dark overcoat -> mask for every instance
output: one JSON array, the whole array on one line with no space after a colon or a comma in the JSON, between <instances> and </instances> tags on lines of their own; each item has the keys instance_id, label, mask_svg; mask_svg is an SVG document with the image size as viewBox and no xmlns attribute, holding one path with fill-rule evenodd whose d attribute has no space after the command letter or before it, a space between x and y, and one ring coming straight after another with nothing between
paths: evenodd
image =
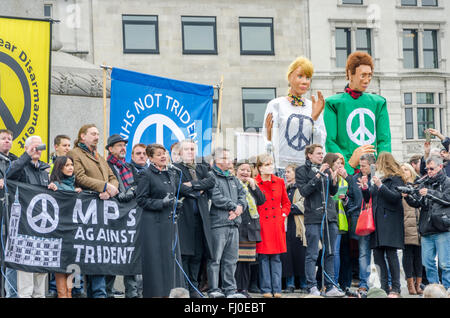
<instances>
[{"instance_id":1,"label":"dark overcoat","mask_svg":"<svg viewBox=\"0 0 450 318\"><path fill-rule=\"evenodd\" d=\"M182 172L182 183L191 182L192 187L182 186L185 197L182 210L178 220L181 254L184 255L195 255L195 240L196 236L193 230L195 225L195 221L196 213L199 213L201 218L204 236L205 236L205 247L209 254L212 255L212 249L211 226L208 202L208 190L213 188L215 184L215 180L213 176L210 175L208 169L205 165L197 164L195 169L198 180L193 180L193 178L189 172L189 168L182 164L175 164Z\"/></svg>"},{"instance_id":2,"label":"dark overcoat","mask_svg":"<svg viewBox=\"0 0 450 318\"><path fill-rule=\"evenodd\" d=\"M261 237L260 230L261 230L259 218L251 218L249 210L248 205L240 217L242 217L242 221L239 227L239 242L261 242ZM249 184L248 189L250 194L253 198L257 207L265 203L266 198L262 192L256 184L255 190L254 191Z\"/></svg>"},{"instance_id":3,"label":"dark overcoat","mask_svg":"<svg viewBox=\"0 0 450 318\"><path fill-rule=\"evenodd\" d=\"M400 176L389 176L382 179L382 185L379 189L376 185L370 185L368 189L362 190L364 201L368 203L372 195L372 206L375 225L375 232L370 234L371 248L384 247L391 247L399 249L404 249L404 213L401 194L394 188L405 184Z\"/></svg>"},{"instance_id":4,"label":"dark overcoat","mask_svg":"<svg viewBox=\"0 0 450 318\"><path fill-rule=\"evenodd\" d=\"M165 171L161 171L151 164L139 181L136 194L136 200L142 211L141 231L143 290L143 297L165 297L169 296L170 290L176 287L185 287L185 281L181 271L175 262L175 257L172 248L176 238L177 232L177 226L173 221L171 215L174 207L163 207L163 198L169 193L176 196L179 179L175 170L170 169ZM180 244L177 244L175 250L176 258L181 265Z\"/></svg>"}]
</instances>

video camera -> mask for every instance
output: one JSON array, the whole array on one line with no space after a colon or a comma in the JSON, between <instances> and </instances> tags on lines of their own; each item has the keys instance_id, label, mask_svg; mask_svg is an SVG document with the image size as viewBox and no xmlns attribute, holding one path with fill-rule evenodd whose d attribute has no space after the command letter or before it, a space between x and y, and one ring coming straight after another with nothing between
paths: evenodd
<instances>
[{"instance_id":1,"label":"video camera","mask_svg":"<svg viewBox=\"0 0 450 318\"><path fill-rule=\"evenodd\" d=\"M398 191L398 192L410 195L417 194L419 190L420 189L415 188L411 185L407 185L405 186L398 186L394 188Z\"/></svg>"}]
</instances>

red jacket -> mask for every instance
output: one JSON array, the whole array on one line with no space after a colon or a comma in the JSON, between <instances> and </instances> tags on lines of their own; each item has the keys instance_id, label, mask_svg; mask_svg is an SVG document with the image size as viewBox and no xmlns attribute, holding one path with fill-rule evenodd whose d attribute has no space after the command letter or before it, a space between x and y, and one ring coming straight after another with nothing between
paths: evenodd
<instances>
[{"instance_id":1,"label":"red jacket","mask_svg":"<svg viewBox=\"0 0 450 318\"><path fill-rule=\"evenodd\" d=\"M273 175L271 177L271 181L265 181L263 182L259 174L255 179L260 189L264 194L266 198L266 202L262 205L258 207L261 229L261 242L256 244L256 252L260 254L278 254L286 252L286 235L284 221L291 209L291 203L288 197L285 185L284 180Z\"/></svg>"}]
</instances>

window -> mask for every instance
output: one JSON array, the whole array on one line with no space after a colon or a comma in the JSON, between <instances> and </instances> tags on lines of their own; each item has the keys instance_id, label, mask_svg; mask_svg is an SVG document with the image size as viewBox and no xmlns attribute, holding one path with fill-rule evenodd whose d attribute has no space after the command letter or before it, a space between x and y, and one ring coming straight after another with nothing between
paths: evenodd
<instances>
[{"instance_id":1,"label":"window","mask_svg":"<svg viewBox=\"0 0 450 318\"><path fill-rule=\"evenodd\" d=\"M52 4L44 4L44 17L47 18L51 18L52 16L53 7Z\"/></svg>"},{"instance_id":2,"label":"window","mask_svg":"<svg viewBox=\"0 0 450 318\"><path fill-rule=\"evenodd\" d=\"M123 37L123 53L138 53L159 54L158 25L158 17L150 15L122 15Z\"/></svg>"},{"instance_id":3,"label":"window","mask_svg":"<svg viewBox=\"0 0 450 318\"><path fill-rule=\"evenodd\" d=\"M438 1L436 0L422 0L422 6L438 6Z\"/></svg>"},{"instance_id":4,"label":"window","mask_svg":"<svg viewBox=\"0 0 450 318\"><path fill-rule=\"evenodd\" d=\"M345 67L346 65L348 55L350 55L352 51L362 51L366 52L372 56L372 40L371 29L365 28L360 28L352 29L349 27L337 27L335 31L336 67ZM353 38L355 43L352 43L352 38Z\"/></svg>"},{"instance_id":5,"label":"window","mask_svg":"<svg viewBox=\"0 0 450 318\"><path fill-rule=\"evenodd\" d=\"M411 105L412 103L412 93L405 93L404 96L404 104L407 105Z\"/></svg>"},{"instance_id":6,"label":"window","mask_svg":"<svg viewBox=\"0 0 450 318\"><path fill-rule=\"evenodd\" d=\"M404 6L417 6L417 0L401 0L401 5Z\"/></svg>"},{"instance_id":7,"label":"window","mask_svg":"<svg viewBox=\"0 0 450 318\"><path fill-rule=\"evenodd\" d=\"M240 38L240 45L241 55L274 55L274 43L273 18L239 18Z\"/></svg>"},{"instance_id":8,"label":"window","mask_svg":"<svg viewBox=\"0 0 450 318\"><path fill-rule=\"evenodd\" d=\"M417 104L434 104L434 93L425 93L419 92L416 94Z\"/></svg>"},{"instance_id":9,"label":"window","mask_svg":"<svg viewBox=\"0 0 450 318\"><path fill-rule=\"evenodd\" d=\"M405 115L405 139L424 139L425 137L424 130L428 128L434 128L443 131L445 127L445 117L444 107L439 100L443 100L443 93L431 92L405 92L403 95L403 100Z\"/></svg>"},{"instance_id":10,"label":"window","mask_svg":"<svg viewBox=\"0 0 450 318\"><path fill-rule=\"evenodd\" d=\"M438 63L437 40L437 31L435 30L424 30L423 35L423 52L424 64L424 68L438 68Z\"/></svg>"},{"instance_id":11,"label":"window","mask_svg":"<svg viewBox=\"0 0 450 318\"><path fill-rule=\"evenodd\" d=\"M417 31L413 30L405 29L403 32L403 64L404 68L418 68L418 50L417 35Z\"/></svg>"},{"instance_id":12,"label":"window","mask_svg":"<svg viewBox=\"0 0 450 318\"><path fill-rule=\"evenodd\" d=\"M425 137L424 130L430 128L435 128L434 113L435 108L417 108L417 114L418 134L418 138L420 139L424 139Z\"/></svg>"},{"instance_id":13,"label":"window","mask_svg":"<svg viewBox=\"0 0 450 318\"><path fill-rule=\"evenodd\" d=\"M351 36L350 29L348 28L336 28L336 66L339 67L345 67L348 55L351 53Z\"/></svg>"},{"instance_id":14,"label":"window","mask_svg":"<svg viewBox=\"0 0 450 318\"><path fill-rule=\"evenodd\" d=\"M243 116L244 126L244 130L253 129L258 131L263 128L263 123L266 107L269 101L275 98L276 94L276 88L243 88L242 91Z\"/></svg>"},{"instance_id":15,"label":"window","mask_svg":"<svg viewBox=\"0 0 450 318\"><path fill-rule=\"evenodd\" d=\"M405 108L405 124L406 132L405 130L406 138L407 139L412 139L414 138L413 123L413 109L411 108Z\"/></svg>"},{"instance_id":16,"label":"window","mask_svg":"<svg viewBox=\"0 0 450 318\"><path fill-rule=\"evenodd\" d=\"M362 29L362 28L356 30L356 50L359 51L363 51L371 55L371 30L369 29Z\"/></svg>"},{"instance_id":17,"label":"window","mask_svg":"<svg viewBox=\"0 0 450 318\"><path fill-rule=\"evenodd\" d=\"M216 17L201 17L181 16L182 30L183 54L217 54Z\"/></svg>"},{"instance_id":18,"label":"window","mask_svg":"<svg viewBox=\"0 0 450 318\"><path fill-rule=\"evenodd\" d=\"M361 5L363 4L363 0L342 0L342 4L361 4Z\"/></svg>"}]
</instances>

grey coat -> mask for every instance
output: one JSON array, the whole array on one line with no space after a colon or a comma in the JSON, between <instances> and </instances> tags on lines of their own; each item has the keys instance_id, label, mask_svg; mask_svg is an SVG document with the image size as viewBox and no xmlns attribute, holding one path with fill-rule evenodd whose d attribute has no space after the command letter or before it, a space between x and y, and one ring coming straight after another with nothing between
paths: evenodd
<instances>
[{"instance_id":1,"label":"grey coat","mask_svg":"<svg viewBox=\"0 0 450 318\"><path fill-rule=\"evenodd\" d=\"M241 216L236 217L234 220L228 220L229 216L229 211L237 209L238 204L242 206L244 211L247 208L246 193L243 187L235 176L226 176L215 168L210 172L210 174L215 178L215 184L214 188L210 189L211 206L210 211L211 228L216 228L226 226L239 226L241 223Z\"/></svg>"}]
</instances>

